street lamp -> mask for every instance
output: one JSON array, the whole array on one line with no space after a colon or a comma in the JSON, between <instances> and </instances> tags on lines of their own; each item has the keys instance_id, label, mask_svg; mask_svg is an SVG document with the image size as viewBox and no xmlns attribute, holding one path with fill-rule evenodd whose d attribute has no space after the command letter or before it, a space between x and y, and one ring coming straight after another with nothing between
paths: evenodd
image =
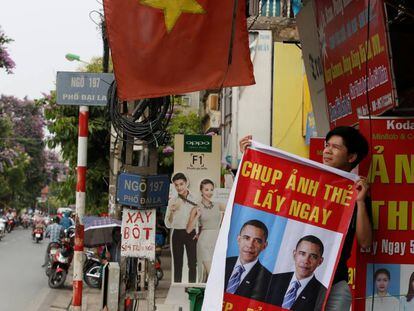
<instances>
[{"instance_id":1,"label":"street lamp","mask_svg":"<svg viewBox=\"0 0 414 311\"><path fill-rule=\"evenodd\" d=\"M86 64L90 64L88 62L81 60L79 55L74 54L70 53L67 53L65 56L66 59L70 61L78 61Z\"/></svg>"}]
</instances>

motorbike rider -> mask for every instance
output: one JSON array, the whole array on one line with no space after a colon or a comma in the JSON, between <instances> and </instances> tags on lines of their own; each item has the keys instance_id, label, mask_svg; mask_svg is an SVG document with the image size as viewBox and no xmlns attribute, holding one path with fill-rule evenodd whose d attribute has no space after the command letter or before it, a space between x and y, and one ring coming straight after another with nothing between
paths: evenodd
<instances>
[{"instance_id":1,"label":"motorbike rider","mask_svg":"<svg viewBox=\"0 0 414 311\"><path fill-rule=\"evenodd\" d=\"M43 216L38 212L37 211L33 217L32 230L32 237L34 240L35 236L35 230L36 228L40 228L43 230L44 230L45 224Z\"/></svg>"},{"instance_id":2,"label":"motorbike rider","mask_svg":"<svg viewBox=\"0 0 414 311\"><path fill-rule=\"evenodd\" d=\"M62 225L60 225L60 221L59 217L55 217L54 222L47 227L46 230L45 236L50 239L45 255L44 263L41 267L45 267L47 264L49 257L50 247L51 249L52 244L61 243L61 240L64 236L64 229Z\"/></svg>"},{"instance_id":3,"label":"motorbike rider","mask_svg":"<svg viewBox=\"0 0 414 311\"><path fill-rule=\"evenodd\" d=\"M63 215L62 219L60 220L60 224L65 228L63 229L68 229L72 226L74 226L74 222L72 218L70 216L70 212L65 212Z\"/></svg>"}]
</instances>

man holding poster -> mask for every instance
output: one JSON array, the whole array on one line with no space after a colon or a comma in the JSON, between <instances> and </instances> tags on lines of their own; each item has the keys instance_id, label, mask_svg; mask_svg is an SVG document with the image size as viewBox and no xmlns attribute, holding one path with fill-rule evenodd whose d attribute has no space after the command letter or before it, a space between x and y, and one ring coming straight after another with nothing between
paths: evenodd
<instances>
[{"instance_id":1,"label":"man holding poster","mask_svg":"<svg viewBox=\"0 0 414 311\"><path fill-rule=\"evenodd\" d=\"M332 311L348 311L351 305L352 299L351 293L347 283L348 279L348 271L346 263L351 254L352 243L355 233L359 244L362 248L366 248L370 246L372 242L372 229L370 201L367 197L368 189L366 178L362 177L355 181L354 189L356 190L355 203L355 208L350 220L350 224L346 226L345 237L341 244L343 247L338 260L336 271L333 271L333 277L331 290L325 306L325 310ZM368 144L365 138L356 129L346 126L340 126L330 131L327 135L325 141L325 147L323 151L323 164L342 171L349 172L361 162L368 152ZM322 195L325 199L331 196L330 203L342 201L337 199L332 200L334 196L338 198L342 195L338 191L343 192L343 190L333 190L333 185L325 184L325 191ZM271 182L276 182L283 177L283 173L281 169L278 177L274 170L269 176L269 169L265 172L260 172L261 176L252 173L251 175L260 177L271 178ZM281 208L286 200L286 196L277 196L276 207L270 205L268 209L274 209L281 215ZM243 152L251 144L251 136L246 136L240 142L240 147ZM311 191L307 191L305 184L309 185L309 180L304 179L301 188L303 193L316 195ZM288 215L295 214L295 208L300 205L291 203ZM291 179L291 175L285 189L297 190L297 184L290 188ZM253 205L259 203L260 197L255 195ZM303 216L308 215L301 210L300 218L308 218ZM260 205L267 206L266 196ZM252 172L260 167L252 164ZM315 206L311 212L311 217L315 211ZM321 310L316 307L308 310ZM324 212L328 215L332 210ZM309 220L314 218L308 217Z\"/></svg>"}]
</instances>

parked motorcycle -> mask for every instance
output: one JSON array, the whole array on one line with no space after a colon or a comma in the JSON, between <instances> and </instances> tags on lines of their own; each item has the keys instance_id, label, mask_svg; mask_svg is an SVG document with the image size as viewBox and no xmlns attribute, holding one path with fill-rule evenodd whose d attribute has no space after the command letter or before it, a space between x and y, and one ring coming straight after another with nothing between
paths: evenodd
<instances>
[{"instance_id":1,"label":"parked motorcycle","mask_svg":"<svg viewBox=\"0 0 414 311\"><path fill-rule=\"evenodd\" d=\"M58 288L63 286L66 279L69 268L73 258L73 247L71 246L70 239L64 238L60 248L59 247L51 260L48 283L49 287L54 288Z\"/></svg>"},{"instance_id":2,"label":"parked motorcycle","mask_svg":"<svg viewBox=\"0 0 414 311\"><path fill-rule=\"evenodd\" d=\"M0 217L0 240L5 236L6 230L6 220L4 218Z\"/></svg>"},{"instance_id":3,"label":"parked motorcycle","mask_svg":"<svg viewBox=\"0 0 414 311\"><path fill-rule=\"evenodd\" d=\"M161 266L161 260L160 260L162 248L161 246L157 245L156 249L155 250L155 259L154 266L156 274L157 280L159 281L163 278L164 274L162 269Z\"/></svg>"},{"instance_id":4,"label":"parked motorcycle","mask_svg":"<svg viewBox=\"0 0 414 311\"><path fill-rule=\"evenodd\" d=\"M83 270L83 278L89 287L94 288L99 288L101 287L102 279L102 268L101 261L100 259L96 257L95 253L91 251L85 251L85 255L86 257Z\"/></svg>"}]
</instances>

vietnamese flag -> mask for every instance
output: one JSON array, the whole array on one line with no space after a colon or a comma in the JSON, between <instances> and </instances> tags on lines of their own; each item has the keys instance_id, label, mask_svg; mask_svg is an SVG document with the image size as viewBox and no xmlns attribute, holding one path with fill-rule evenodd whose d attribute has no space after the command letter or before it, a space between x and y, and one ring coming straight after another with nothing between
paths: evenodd
<instances>
[{"instance_id":1,"label":"vietnamese flag","mask_svg":"<svg viewBox=\"0 0 414 311\"><path fill-rule=\"evenodd\" d=\"M254 84L253 68L250 58L248 43L248 35L245 14L245 0L104 0L104 8L107 31L118 89L118 97L123 100L131 100L177 94L207 89ZM231 63L228 66L230 44L232 35L233 1L238 1L234 27Z\"/></svg>"}]
</instances>

